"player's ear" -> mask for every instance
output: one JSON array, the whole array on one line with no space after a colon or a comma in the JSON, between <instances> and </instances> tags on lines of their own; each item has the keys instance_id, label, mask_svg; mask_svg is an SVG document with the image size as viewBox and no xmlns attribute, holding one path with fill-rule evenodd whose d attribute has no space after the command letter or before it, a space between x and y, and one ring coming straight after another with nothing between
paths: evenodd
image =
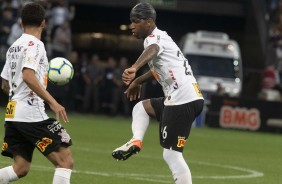
<instances>
[{"instance_id":1,"label":"player's ear","mask_svg":"<svg viewBox=\"0 0 282 184\"><path fill-rule=\"evenodd\" d=\"M46 24L45 18L41 23L40 27L43 29L45 28Z\"/></svg>"}]
</instances>

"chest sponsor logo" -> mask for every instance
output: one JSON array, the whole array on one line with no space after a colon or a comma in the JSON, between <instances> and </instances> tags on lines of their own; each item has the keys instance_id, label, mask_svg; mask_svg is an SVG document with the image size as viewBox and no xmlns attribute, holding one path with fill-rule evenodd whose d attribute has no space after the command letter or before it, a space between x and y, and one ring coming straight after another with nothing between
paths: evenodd
<instances>
[{"instance_id":1,"label":"chest sponsor logo","mask_svg":"<svg viewBox=\"0 0 282 184\"><path fill-rule=\"evenodd\" d=\"M44 152L48 146L49 145L52 143L52 139L48 138L44 137L46 138L42 138L42 140L36 143L36 145L41 152Z\"/></svg>"}]
</instances>

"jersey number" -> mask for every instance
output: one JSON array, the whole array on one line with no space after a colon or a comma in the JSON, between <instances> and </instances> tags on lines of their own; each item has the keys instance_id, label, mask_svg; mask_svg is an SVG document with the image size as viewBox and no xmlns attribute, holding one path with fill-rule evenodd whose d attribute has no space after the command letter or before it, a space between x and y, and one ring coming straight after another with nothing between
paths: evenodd
<instances>
[{"instance_id":1,"label":"jersey number","mask_svg":"<svg viewBox=\"0 0 282 184\"><path fill-rule=\"evenodd\" d=\"M167 137L167 131L166 130L167 126L165 126L162 131L162 135L163 139L166 139Z\"/></svg>"},{"instance_id":2,"label":"jersey number","mask_svg":"<svg viewBox=\"0 0 282 184\"><path fill-rule=\"evenodd\" d=\"M188 71L188 64L189 66L188 61L183 55L180 51L177 51L177 57L180 57L181 56L183 60L184 64L183 65L185 68L185 74L187 75L191 75L191 72Z\"/></svg>"}]
</instances>

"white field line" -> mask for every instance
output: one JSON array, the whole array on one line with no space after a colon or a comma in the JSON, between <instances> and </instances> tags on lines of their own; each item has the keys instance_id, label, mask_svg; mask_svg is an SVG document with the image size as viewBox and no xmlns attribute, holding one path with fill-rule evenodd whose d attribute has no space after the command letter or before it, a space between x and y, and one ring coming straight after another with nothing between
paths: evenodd
<instances>
[{"instance_id":1,"label":"white field line","mask_svg":"<svg viewBox=\"0 0 282 184\"><path fill-rule=\"evenodd\" d=\"M108 177L121 177L130 179L135 180L146 181L150 182L163 183L172 183L169 181L163 181L172 178L172 176L168 175L143 174L137 173L111 173L103 172L89 171L77 170L73 170L73 173L101 176ZM229 169L243 172L247 173L243 175L229 175L221 176L217 175L213 176L191 176L195 179L217 179L221 180L232 179L240 179L253 178L260 177L264 176L264 174L260 172L253 170L245 168L234 166L229 165L215 164L206 162L194 161L190 161L190 162L201 165L204 165L217 167ZM37 170L41 170L53 172L55 168L51 167L48 167L40 165L34 165L34 164L31 166ZM12 162L5 162L1 161L1 163L8 164Z\"/></svg>"},{"instance_id":2,"label":"white field line","mask_svg":"<svg viewBox=\"0 0 282 184\"><path fill-rule=\"evenodd\" d=\"M210 166L222 168L239 171L247 173L245 174L241 175L237 175L213 176L193 176L195 175L191 176L196 179L243 179L250 178L263 177L264 175L264 173L258 171L240 167L236 166L219 164L206 162L198 161L193 161L189 160L189 163L193 163L201 165L205 165ZM108 154L112 152L110 151L105 152L103 149L103 151L95 150L87 148L78 148L81 151L85 151L89 152L89 151L97 153L104 153L102 154L108 153ZM162 157L153 157L148 155L142 154L138 154L138 158L139 157L150 159L162 159ZM126 175L129 176L129 174ZM153 176L156 177L156 175ZM74 147L75 148L76 150L76 147Z\"/></svg>"},{"instance_id":3,"label":"white field line","mask_svg":"<svg viewBox=\"0 0 282 184\"><path fill-rule=\"evenodd\" d=\"M192 178L203 179L237 179L254 178L259 177L263 177L264 175L264 173L257 171L245 168L229 165L216 164L212 163L197 161L191 161L189 162L201 165L205 165L210 166L223 168L240 171L242 172L246 172L246 174L244 175L239 175L221 176L195 176Z\"/></svg>"}]
</instances>

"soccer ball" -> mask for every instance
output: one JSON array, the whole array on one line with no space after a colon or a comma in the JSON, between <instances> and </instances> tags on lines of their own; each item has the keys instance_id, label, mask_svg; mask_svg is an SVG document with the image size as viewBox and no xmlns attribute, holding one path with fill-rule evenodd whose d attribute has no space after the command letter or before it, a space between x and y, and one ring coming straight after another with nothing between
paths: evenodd
<instances>
[{"instance_id":1,"label":"soccer ball","mask_svg":"<svg viewBox=\"0 0 282 184\"><path fill-rule=\"evenodd\" d=\"M64 85L66 84L73 78L74 72L72 64L66 59L61 57L57 57L51 60L50 60L49 64L48 73L48 77L49 81L56 85Z\"/></svg>"}]
</instances>

